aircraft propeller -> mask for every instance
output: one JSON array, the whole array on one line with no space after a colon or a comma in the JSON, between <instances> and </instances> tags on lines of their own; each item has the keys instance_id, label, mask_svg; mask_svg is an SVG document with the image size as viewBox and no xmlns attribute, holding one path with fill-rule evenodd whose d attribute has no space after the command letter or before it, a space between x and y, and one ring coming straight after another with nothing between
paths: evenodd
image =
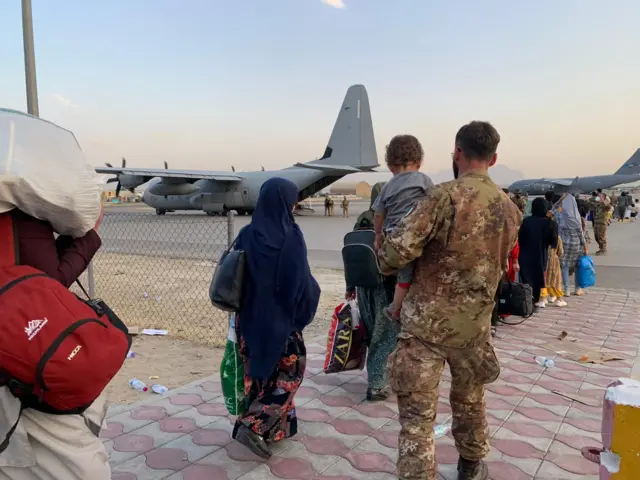
<instances>
[{"instance_id":1,"label":"aircraft propeller","mask_svg":"<svg viewBox=\"0 0 640 480\"><path fill-rule=\"evenodd\" d=\"M115 193L115 197L118 198L120 193L121 188L121 184L119 179L119 175L116 176L107 180L107 183L110 183L117 182ZM122 157L122 169L126 168L126 158ZM106 161L105 165L110 168L113 168L112 164Z\"/></svg>"}]
</instances>

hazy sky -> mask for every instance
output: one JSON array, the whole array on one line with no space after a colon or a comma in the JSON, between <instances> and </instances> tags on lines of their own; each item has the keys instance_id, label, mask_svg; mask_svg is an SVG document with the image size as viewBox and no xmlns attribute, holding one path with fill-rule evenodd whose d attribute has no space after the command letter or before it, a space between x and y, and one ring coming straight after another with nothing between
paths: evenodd
<instances>
[{"instance_id":1,"label":"hazy sky","mask_svg":"<svg viewBox=\"0 0 640 480\"><path fill-rule=\"evenodd\" d=\"M321 156L348 85L359 83L367 85L381 163L386 143L396 133L414 133L425 144L426 172L449 168L453 138L459 126L473 119L491 120L501 133L500 161L531 176L613 173L640 145L640 3L636 0L540 0L536 2L445 0L116 0L32 0L41 116L74 130L93 165L127 156L130 166L160 167L166 159L171 167L228 170L233 163L237 169L280 168ZM1 0L0 5L0 106L26 110L20 0Z\"/></svg>"}]
</instances>

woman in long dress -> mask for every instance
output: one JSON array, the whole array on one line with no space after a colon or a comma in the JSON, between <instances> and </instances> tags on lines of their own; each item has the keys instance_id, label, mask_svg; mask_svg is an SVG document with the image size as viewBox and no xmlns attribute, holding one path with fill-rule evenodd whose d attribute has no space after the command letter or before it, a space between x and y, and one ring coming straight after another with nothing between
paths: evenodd
<instances>
[{"instance_id":1,"label":"woman in long dress","mask_svg":"<svg viewBox=\"0 0 640 480\"><path fill-rule=\"evenodd\" d=\"M247 267L242 304L237 316L240 350L245 366L246 411L237 419L232 437L263 458L271 457L269 445L297 434L297 419L295 414L294 397L304 378L307 357L302 331L314 319L321 291L311 273L307 258L307 248L301 231L294 221L293 212L299 192L294 183L281 178L272 178L263 184L251 223L239 233L236 248L246 252Z\"/></svg>"},{"instance_id":2,"label":"woman in long dress","mask_svg":"<svg viewBox=\"0 0 640 480\"><path fill-rule=\"evenodd\" d=\"M564 194L554 207L554 217L558 225L559 234L563 244L563 254L560 260L564 296L570 296L570 279L571 271L575 269L576 264L580 257L586 253L587 247L582 227L582 222L576 200L572 194ZM576 283L574 294L580 296L584 294L582 290Z\"/></svg>"},{"instance_id":3,"label":"woman in long dress","mask_svg":"<svg viewBox=\"0 0 640 480\"><path fill-rule=\"evenodd\" d=\"M390 321L384 314L384 309L392 302L395 289L396 276L386 276L381 284L374 287L359 287L355 288L347 287L346 298L352 298L356 295L361 318L367 330L369 343L368 347L367 366L368 381L367 400L371 402L387 400L388 396L387 359L395 348L400 327L398 322ZM374 213L371 207L357 218L354 230L369 229L374 229L373 219ZM376 183L372 189L370 206L372 206L380 192L384 183Z\"/></svg>"},{"instance_id":4,"label":"woman in long dress","mask_svg":"<svg viewBox=\"0 0 640 480\"><path fill-rule=\"evenodd\" d=\"M549 247L556 248L558 236L557 227L554 221L547 216L548 210L548 204L544 198L538 197L532 203L532 215L524 219L519 232L518 242L520 250L519 254L520 274L522 282L528 284L532 287L534 300L537 308L544 308L547 304L541 296L542 290L545 286L545 273L547 268Z\"/></svg>"}]
</instances>

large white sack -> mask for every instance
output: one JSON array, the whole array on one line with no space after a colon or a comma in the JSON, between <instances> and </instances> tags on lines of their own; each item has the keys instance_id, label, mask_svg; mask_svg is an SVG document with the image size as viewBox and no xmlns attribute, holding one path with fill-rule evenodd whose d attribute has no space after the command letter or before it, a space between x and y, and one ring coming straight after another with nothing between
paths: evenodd
<instances>
[{"instance_id":1,"label":"large white sack","mask_svg":"<svg viewBox=\"0 0 640 480\"><path fill-rule=\"evenodd\" d=\"M34 217L50 222L57 233L80 238L95 226L101 211L101 196L104 182L87 161L73 133L52 123L24 113L0 108L0 214L16 208Z\"/></svg>"}]
</instances>

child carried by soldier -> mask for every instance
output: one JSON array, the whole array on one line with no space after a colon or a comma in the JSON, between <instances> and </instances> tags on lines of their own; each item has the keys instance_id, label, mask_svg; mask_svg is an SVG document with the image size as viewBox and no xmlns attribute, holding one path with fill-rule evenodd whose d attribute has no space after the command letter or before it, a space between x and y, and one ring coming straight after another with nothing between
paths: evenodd
<instances>
[{"instance_id":1,"label":"child carried by soldier","mask_svg":"<svg viewBox=\"0 0 640 480\"><path fill-rule=\"evenodd\" d=\"M393 176L391 180L384 185L373 206L376 238L374 246L376 251L380 248L384 235L390 233L415 206L418 201L425 197L427 191L434 186L430 178L419 171L422 164L424 155L422 147L418 139L410 135L398 135L392 139L386 150L386 163ZM402 303L412 283L414 266L413 262L399 271L393 301L384 311L386 317L390 319L399 320Z\"/></svg>"}]
</instances>

